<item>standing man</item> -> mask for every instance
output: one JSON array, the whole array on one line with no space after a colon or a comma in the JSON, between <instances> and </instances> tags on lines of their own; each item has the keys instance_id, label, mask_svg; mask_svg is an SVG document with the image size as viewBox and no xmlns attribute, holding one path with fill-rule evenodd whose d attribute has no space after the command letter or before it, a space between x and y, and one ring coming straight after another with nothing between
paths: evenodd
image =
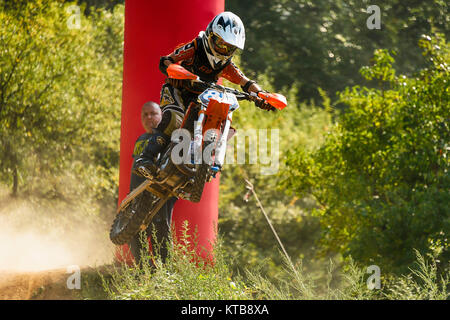
<instances>
[{"instance_id":1,"label":"standing man","mask_svg":"<svg viewBox=\"0 0 450 320\"><path fill-rule=\"evenodd\" d=\"M149 237L153 247L157 243L159 246L162 262L167 258L167 243L170 239L169 238L173 207L177 199L172 196L164 205L154 217L151 223L145 231L145 239ZM142 106L141 113L141 122L146 132L137 138L133 153L133 168L137 158L142 152L146 146L151 135L158 132L156 128L162 120L162 114L160 106L156 103L152 101L148 101ZM137 265L141 265L141 255L142 245L140 239L140 232L134 236L129 245L131 252L135 259ZM130 191L131 191L140 185L146 179L136 174L132 170L130 184ZM156 234L156 240L153 236L154 230Z\"/></svg>"}]
</instances>

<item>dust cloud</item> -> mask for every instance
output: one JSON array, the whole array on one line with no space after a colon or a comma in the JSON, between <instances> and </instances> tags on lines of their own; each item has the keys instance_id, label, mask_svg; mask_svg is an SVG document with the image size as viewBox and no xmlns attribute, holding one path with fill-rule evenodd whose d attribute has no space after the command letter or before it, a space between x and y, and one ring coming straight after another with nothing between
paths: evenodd
<instances>
[{"instance_id":1,"label":"dust cloud","mask_svg":"<svg viewBox=\"0 0 450 320\"><path fill-rule=\"evenodd\" d=\"M49 208L18 199L2 197L0 204L0 271L38 271L65 268L74 265L81 267L89 266L94 267L113 262L114 248L108 237L108 225L96 215L85 213L81 208L73 209L63 205Z\"/></svg>"}]
</instances>

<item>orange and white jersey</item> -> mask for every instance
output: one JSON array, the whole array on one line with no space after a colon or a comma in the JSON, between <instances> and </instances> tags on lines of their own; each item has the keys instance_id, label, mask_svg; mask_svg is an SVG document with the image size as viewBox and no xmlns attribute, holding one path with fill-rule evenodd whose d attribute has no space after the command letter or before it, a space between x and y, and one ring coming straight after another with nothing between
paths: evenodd
<instances>
[{"instance_id":1,"label":"orange and white jersey","mask_svg":"<svg viewBox=\"0 0 450 320\"><path fill-rule=\"evenodd\" d=\"M199 36L190 42L180 45L167 57L171 58L174 63L178 63L191 72L199 76L202 81L217 81L220 76L236 84L241 84L242 80L247 78L230 59L218 69L213 69L210 64L207 58L201 36Z\"/></svg>"}]
</instances>

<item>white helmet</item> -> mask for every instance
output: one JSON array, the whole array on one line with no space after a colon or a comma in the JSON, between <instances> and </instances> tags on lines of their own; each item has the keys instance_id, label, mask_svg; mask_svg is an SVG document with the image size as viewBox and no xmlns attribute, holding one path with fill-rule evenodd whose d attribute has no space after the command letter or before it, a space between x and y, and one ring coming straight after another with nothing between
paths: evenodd
<instances>
[{"instance_id":1,"label":"white helmet","mask_svg":"<svg viewBox=\"0 0 450 320\"><path fill-rule=\"evenodd\" d=\"M237 48L243 51L245 42L245 28L240 18L231 12L223 12L216 16L208 25L203 38L203 42L206 54L211 65L215 69L221 66L233 56Z\"/></svg>"}]
</instances>

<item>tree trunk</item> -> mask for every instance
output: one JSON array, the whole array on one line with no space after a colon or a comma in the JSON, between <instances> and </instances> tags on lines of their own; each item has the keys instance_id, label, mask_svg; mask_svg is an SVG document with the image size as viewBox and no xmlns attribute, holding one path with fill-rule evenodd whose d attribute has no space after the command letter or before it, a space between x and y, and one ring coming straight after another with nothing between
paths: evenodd
<instances>
[{"instance_id":1,"label":"tree trunk","mask_svg":"<svg viewBox=\"0 0 450 320\"><path fill-rule=\"evenodd\" d=\"M12 192L12 196L15 197L17 196L18 186L18 174L16 165L13 169L13 181Z\"/></svg>"}]
</instances>

